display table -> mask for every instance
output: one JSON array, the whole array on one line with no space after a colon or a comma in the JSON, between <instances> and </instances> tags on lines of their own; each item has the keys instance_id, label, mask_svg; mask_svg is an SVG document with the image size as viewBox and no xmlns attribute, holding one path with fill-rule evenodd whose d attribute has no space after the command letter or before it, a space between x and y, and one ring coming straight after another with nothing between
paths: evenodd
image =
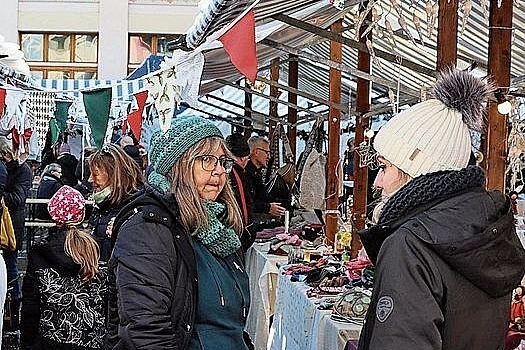
<instances>
[{"instance_id":1,"label":"display table","mask_svg":"<svg viewBox=\"0 0 525 350\"><path fill-rule=\"evenodd\" d=\"M249 334L257 350L265 350L269 334L270 318L273 315L276 296L278 269L277 264L286 264L288 259L286 256L280 256L267 254L271 243L256 243L247 251L245 263L250 282L250 295L251 303L246 326L246 330Z\"/></svg>"},{"instance_id":2,"label":"display table","mask_svg":"<svg viewBox=\"0 0 525 350\"><path fill-rule=\"evenodd\" d=\"M358 341L360 331L362 326L355 324L338 322L330 319L331 311L319 310L313 299L308 299L305 293L309 287L303 283L297 282L291 282L289 276L280 274L278 278L276 300L273 324L272 324L268 341L268 349L275 350L342 350L348 340Z\"/></svg>"}]
</instances>

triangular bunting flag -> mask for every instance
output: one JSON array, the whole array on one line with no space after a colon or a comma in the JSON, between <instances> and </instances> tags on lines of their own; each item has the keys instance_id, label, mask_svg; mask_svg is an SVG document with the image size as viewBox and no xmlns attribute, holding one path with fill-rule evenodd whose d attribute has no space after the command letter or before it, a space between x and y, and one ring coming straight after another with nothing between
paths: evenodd
<instances>
[{"instance_id":1,"label":"triangular bunting flag","mask_svg":"<svg viewBox=\"0 0 525 350\"><path fill-rule=\"evenodd\" d=\"M69 107L71 106L72 102L66 101L56 101L56 109L54 113L56 126L60 129L58 130L65 131L67 128L67 120Z\"/></svg>"},{"instance_id":2,"label":"triangular bunting flag","mask_svg":"<svg viewBox=\"0 0 525 350\"><path fill-rule=\"evenodd\" d=\"M255 29L254 12L250 11L242 18L229 30L218 39L223 45L225 50L228 54L233 65L252 83L254 83L257 76L257 62L255 38Z\"/></svg>"},{"instance_id":3,"label":"triangular bunting flag","mask_svg":"<svg viewBox=\"0 0 525 350\"><path fill-rule=\"evenodd\" d=\"M136 99L138 109L128 114L127 119L132 132L136 139L140 141L141 135L142 123L144 107L148 96L148 92L149 91L145 90L134 95Z\"/></svg>"},{"instance_id":4,"label":"triangular bunting flag","mask_svg":"<svg viewBox=\"0 0 525 350\"><path fill-rule=\"evenodd\" d=\"M6 90L4 89L0 89L0 117L2 117L4 112L5 104Z\"/></svg>"},{"instance_id":5,"label":"triangular bunting flag","mask_svg":"<svg viewBox=\"0 0 525 350\"><path fill-rule=\"evenodd\" d=\"M101 149L104 143L104 140L108 124L109 115L111 106L112 88L103 88L105 89L100 89L82 92L84 105L91 130L93 139L97 148Z\"/></svg>"},{"instance_id":6,"label":"triangular bunting flag","mask_svg":"<svg viewBox=\"0 0 525 350\"><path fill-rule=\"evenodd\" d=\"M51 137L51 144L55 144L58 140L59 133L59 129L57 120L54 118L49 121L49 130Z\"/></svg>"}]
</instances>

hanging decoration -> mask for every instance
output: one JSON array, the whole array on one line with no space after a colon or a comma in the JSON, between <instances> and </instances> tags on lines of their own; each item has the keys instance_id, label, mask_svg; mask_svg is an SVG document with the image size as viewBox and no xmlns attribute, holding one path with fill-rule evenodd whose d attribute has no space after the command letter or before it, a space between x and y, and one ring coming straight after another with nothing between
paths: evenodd
<instances>
[{"instance_id":1,"label":"hanging decoration","mask_svg":"<svg viewBox=\"0 0 525 350\"><path fill-rule=\"evenodd\" d=\"M176 71L174 67L163 71L157 75L147 78L146 79L150 96L158 113L160 129L165 132L169 129L174 112L174 111L181 102L180 91L180 85L177 80Z\"/></svg>"},{"instance_id":2,"label":"hanging decoration","mask_svg":"<svg viewBox=\"0 0 525 350\"><path fill-rule=\"evenodd\" d=\"M112 88L105 88L96 90L84 91L82 92L85 109L91 130L93 139L97 148L101 149L104 143L104 140L106 133L111 105Z\"/></svg>"},{"instance_id":3,"label":"hanging decoration","mask_svg":"<svg viewBox=\"0 0 525 350\"><path fill-rule=\"evenodd\" d=\"M463 35L464 31L465 28L472 9L473 3L472 5L472 0L464 0L462 6L461 5L462 15L462 19L460 31L460 35Z\"/></svg>"},{"instance_id":4,"label":"hanging decoration","mask_svg":"<svg viewBox=\"0 0 525 350\"><path fill-rule=\"evenodd\" d=\"M3 116L5 105L6 90L4 89L0 89L0 117Z\"/></svg>"},{"instance_id":5,"label":"hanging decoration","mask_svg":"<svg viewBox=\"0 0 525 350\"><path fill-rule=\"evenodd\" d=\"M146 101L148 95L148 91L143 91L134 95L137 103L137 109L128 114L127 121L133 134L137 140L141 140L141 134L143 114Z\"/></svg>"},{"instance_id":6,"label":"hanging decoration","mask_svg":"<svg viewBox=\"0 0 525 350\"><path fill-rule=\"evenodd\" d=\"M507 158L506 177L509 182L509 190L518 192L518 193L522 192L525 183L523 178L525 169L525 125L524 121L520 119L517 112L517 109L514 104L510 115L508 121L510 125L510 130L507 142L508 142L508 151Z\"/></svg>"}]
</instances>

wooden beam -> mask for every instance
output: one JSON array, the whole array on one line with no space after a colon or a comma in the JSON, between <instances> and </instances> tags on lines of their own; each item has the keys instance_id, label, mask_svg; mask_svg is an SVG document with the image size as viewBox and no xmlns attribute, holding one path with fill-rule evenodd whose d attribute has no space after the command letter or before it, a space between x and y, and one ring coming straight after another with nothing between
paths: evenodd
<instances>
[{"instance_id":1,"label":"wooden beam","mask_svg":"<svg viewBox=\"0 0 525 350\"><path fill-rule=\"evenodd\" d=\"M260 76L258 75L257 80L265 83L271 86L274 86L282 90L284 90L290 93L293 93L297 95L324 105L338 109L343 112L348 113L348 106L341 104L335 104L327 100L321 98L316 95L311 94L307 92L291 87L284 85L278 83Z\"/></svg>"},{"instance_id":2,"label":"wooden beam","mask_svg":"<svg viewBox=\"0 0 525 350\"><path fill-rule=\"evenodd\" d=\"M332 32L303 21L298 20L283 14L274 14L272 18L292 26L303 30L340 43L359 50L360 51L368 53L368 50L365 43L360 43L356 41L337 33ZM424 66L404 58L402 59L401 65L414 71L432 77L436 76L433 68ZM396 55L376 49L375 52L376 56L398 65L399 63Z\"/></svg>"},{"instance_id":3,"label":"wooden beam","mask_svg":"<svg viewBox=\"0 0 525 350\"><path fill-rule=\"evenodd\" d=\"M274 96L269 96L263 93L257 91L249 89L251 88L239 86L224 79L216 79L217 82L221 84L226 85L242 90L247 90L252 92L252 94L265 98L270 99L268 100L272 101L296 108L300 111L304 111L309 113L315 116L322 117L324 117L320 114L312 111L307 108L302 107L295 104L292 104L287 101L281 100ZM288 123L283 123L286 124Z\"/></svg>"},{"instance_id":4,"label":"wooden beam","mask_svg":"<svg viewBox=\"0 0 525 350\"><path fill-rule=\"evenodd\" d=\"M288 121L290 124L287 131L287 134L289 141L294 163L296 158L296 139L297 131L296 127L297 119L297 109L289 106L288 109ZM292 54L289 56L288 71L288 85L293 89L297 90L298 86L298 56ZM288 101L293 104L297 105L297 95L293 92L288 92Z\"/></svg>"},{"instance_id":5,"label":"wooden beam","mask_svg":"<svg viewBox=\"0 0 525 350\"><path fill-rule=\"evenodd\" d=\"M338 210L339 204L339 191L336 180L338 175L338 166L340 158L340 122L341 114L340 110L331 107L328 122L328 156L326 170L326 238L329 245L333 245L338 227L338 220L339 214ZM329 94L331 103L341 103L341 71L331 67L330 72ZM330 62L342 63L342 43L335 41L330 41ZM331 25L331 31L336 33L342 31L342 18Z\"/></svg>"},{"instance_id":6,"label":"wooden beam","mask_svg":"<svg viewBox=\"0 0 525 350\"><path fill-rule=\"evenodd\" d=\"M252 94L249 92L245 91L244 94L245 99L244 100L244 115L246 118L244 119L244 123L245 129L244 136L246 139L250 136L252 128L253 128L252 123L253 118L252 117ZM245 85L246 86L248 81L247 79L244 79Z\"/></svg>"},{"instance_id":7,"label":"wooden beam","mask_svg":"<svg viewBox=\"0 0 525 350\"><path fill-rule=\"evenodd\" d=\"M490 0L489 27L489 41L488 74L493 80L497 86L502 88L506 93L510 82L511 43L513 8L513 1L502 1L498 8L498 0ZM486 188L490 190L498 190L504 192L505 188L505 178L507 147L507 117L498 113L496 101L489 101L488 112L488 118L486 140L486 151L485 149L486 161L485 163L487 178Z\"/></svg>"},{"instance_id":8,"label":"wooden beam","mask_svg":"<svg viewBox=\"0 0 525 350\"><path fill-rule=\"evenodd\" d=\"M279 89L272 85L270 87L270 96L271 97L269 104L269 115L270 119L269 128L269 139L271 140L273 139L273 135L276 129L277 123L271 119L278 118L278 105L277 101L280 94ZM270 73L270 77L271 81L278 82L279 78L279 73L280 61L279 56L271 60Z\"/></svg>"},{"instance_id":9,"label":"wooden beam","mask_svg":"<svg viewBox=\"0 0 525 350\"><path fill-rule=\"evenodd\" d=\"M332 69L336 69L340 71L348 73L356 77L369 80L380 85L388 87L395 90L399 89L402 92L411 96L418 97L420 96L420 91L412 89L403 84L399 84L394 81L385 79L361 72L356 69L348 67L348 66L338 62L334 62L316 55L307 53L284 44L278 43L267 38L260 41L260 43L285 52L298 55L300 57L308 59L314 62L317 62L325 65Z\"/></svg>"},{"instance_id":10,"label":"wooden beam","mask_svg":"<svg viewBox=\"0 0 525 350\"><path fill-rule=\"evenodd\" d=\"M365 228L367 203L368 181L368 168L359 166L360 162L359 153L354 150L354 178L353 201L352 219L353 227L357 230L361 230ZM361 116L356 116L355 144L356 148L365 140L364 133L370 126L370 118L365 115L370 109L370 81L359 78L357 80L356 107L356 112L364 114ZM371 58L369 52L359 51L358 54L357 66L359 70L368 73L371 71ZM359 251L363 247L357 234L352 234L351 255L353 258L357 256ZM366 45L367 37L360 36L360 42ZM369 22L371 19L371 12L365 17ZM364 25L360 30L361 34L365 31ZM372 40L371 37L372 33L370 33L368 39ZM368 2L365 2L362 6L366 6Z\"/></svg>"},{"instance_id":11,"label":"wooden beam","mask_svg":"<svg viewBox=\"0 0 525 350\"><path fill-rule=\"evenodd\" d=\"M436 66L438 71L450 66L456 66L457 60L457 37L458 15L458 0L439 0L438 25L437 48L437 62Z\"/></svg>"}]
</instances>

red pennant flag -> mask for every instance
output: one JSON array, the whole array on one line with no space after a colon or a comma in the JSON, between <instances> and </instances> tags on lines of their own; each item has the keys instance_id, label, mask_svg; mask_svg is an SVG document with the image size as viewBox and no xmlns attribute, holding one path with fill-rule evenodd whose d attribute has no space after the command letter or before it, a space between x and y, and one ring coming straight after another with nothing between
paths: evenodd
<instances>
[{"instance_id":1,"label":"red pennant flag","mask_svg":"<svg viewBox=\"0 0 525 350\"><path fill-rule=\"evenodd\" d=\"M132 112L126 117L134 136L139 141L141 137L142 119L143 112L148 95L148 91L146 90L134 95L137 101L138 110Z\"/></svg>"},{"instance_id":2,"label":"red pennant flag","mask_svg":"<svg viewBox=\"0 0 525 350\"><path fill-rule=\"evenodd\" d=\"M4 89L0 89L0 117L2 117L4 112L5 104L6 90Z\"/></svg>"},{"instance_id":3,"label":"red pennant flag","mask_svg":"<svg viewBox=\"0 0 525 350\"><path fill-rule=\"evenodd\" d=\"M228 54L232 63L251 83L255 82L257 75L257 62L255 38L255 29L254 12L250 11L242 18L230 29L218 39L223 45L225 50Z\"/></svg>"}]
</instances>

